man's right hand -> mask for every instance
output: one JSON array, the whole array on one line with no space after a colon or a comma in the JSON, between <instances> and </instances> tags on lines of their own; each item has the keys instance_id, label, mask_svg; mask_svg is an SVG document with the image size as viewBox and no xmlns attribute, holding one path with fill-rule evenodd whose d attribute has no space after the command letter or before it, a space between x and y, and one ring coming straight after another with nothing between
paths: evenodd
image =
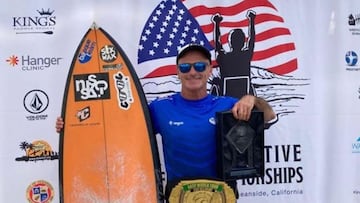
<instances>
[{"instance_id":1,"label":"man's right hand","mask_svg":"<svg viewBox=\"0 0 360 203\"><path fill-rule=\"evenodd\" d=\"M56 122L55 129L56 127L56 132L58 133L62 132L61 131L64 127L64 122L62 118L63 117L57 117Z\"/></svg>"}]
</instances>

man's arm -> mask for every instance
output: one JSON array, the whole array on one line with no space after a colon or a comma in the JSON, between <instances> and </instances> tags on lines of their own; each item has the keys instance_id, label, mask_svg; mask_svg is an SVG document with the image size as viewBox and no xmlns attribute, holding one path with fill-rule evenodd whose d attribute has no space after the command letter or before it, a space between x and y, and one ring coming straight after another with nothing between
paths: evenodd
<instances>
[{"instance_id":1,"label":"man's arm","mask_svg":"<svg viewBox=\"0 0 360 203\"><path fill-rule=\"evenodd\" d=\"M255 105L257 108L258 109L264 113L264 119L265 123L266 123L276 118L276 115L272 108L269 104L268 102L263 99L259 97L256 97Z\"/></svg>"},{"instance_id":2,"label":"man's arm","mask_svg":"<svg viewBox=\"0 0 360 203\"><path fill-rule=\"evenodd\" d=\"M272 120L276 117L276 115L272 108L268 103L268 102L263 99L262 98L251 95L244 95L239 101L235 103L231 111L233 112L234 117L240 120L249 120L251 113L252 109L255 107L264 113L264 119L265 123L266 123Z\"/></svg>"}]
</instances>

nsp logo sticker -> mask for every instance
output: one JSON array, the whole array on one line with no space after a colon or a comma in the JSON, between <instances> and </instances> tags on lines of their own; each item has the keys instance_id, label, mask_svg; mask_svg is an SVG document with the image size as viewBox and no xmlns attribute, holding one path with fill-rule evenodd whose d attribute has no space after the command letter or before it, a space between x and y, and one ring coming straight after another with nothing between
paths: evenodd
<instances>
[{"instance_id":1,"label":"nsp logo sticker","mask_svg":"<svg viewBox=\"0 0 360 203\"><path fill-rule=\"evenodd\" d=\"M74 83L75 101L97 100L109 99L110 97L109 81L109 77L108 73L91 73L93 74L89 74L73 75Z\"/></svg>"}]
</instances>

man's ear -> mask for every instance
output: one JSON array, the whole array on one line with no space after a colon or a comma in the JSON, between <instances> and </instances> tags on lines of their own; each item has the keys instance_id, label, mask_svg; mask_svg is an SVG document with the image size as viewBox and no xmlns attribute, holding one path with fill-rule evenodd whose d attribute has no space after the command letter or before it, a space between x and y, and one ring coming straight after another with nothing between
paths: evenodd
<instances>
[{"instance_id":1,"label":"man's ear","mask_svg":"<svg viewBox=\"0 0 360 203\"><path fill-rule=\"evenodd\" d=\"M177 67L176 74L179 80L180 78L181 80L181 78L180 74L181 76L179 69Z\"/></svg>"},{"instance_id":2,"label":"man's ear","mask_svg":"<svg viewBox=\"0 0 360 203\"><path fill-rule=\"evenodd\" d=\"M208 73L207 76L209 78L211 75L213 70L213 66L210 64L208 70L207 69Z\"/></svg>"}]
</instances>

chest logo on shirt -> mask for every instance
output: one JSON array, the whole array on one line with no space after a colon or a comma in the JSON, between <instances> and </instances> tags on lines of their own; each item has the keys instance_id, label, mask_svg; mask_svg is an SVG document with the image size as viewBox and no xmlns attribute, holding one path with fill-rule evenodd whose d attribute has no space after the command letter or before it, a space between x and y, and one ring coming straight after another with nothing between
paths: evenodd
<instances>
[{"instance_id":1,"label":"chest logo on shirt","mask_svg":"<svg viewBox=\"0 0 360 203\"><path fill-rule=\"evenodd\" d=\"M171 121L170 119L169 124L171 126L179 126L184 125L184 122L182 121Z\"/></svg>"},{"instance_id":2,"label":"chest logo on shirt","mask_svg":"<svg viewBox=\"0 0 360 203\"><path fill-rule=\"evenodd\" d=\"M214 117L210 117L212 118L209 118L209 123L213 125L216 125L216 119Z\"/></svg>"}]
</instances>

